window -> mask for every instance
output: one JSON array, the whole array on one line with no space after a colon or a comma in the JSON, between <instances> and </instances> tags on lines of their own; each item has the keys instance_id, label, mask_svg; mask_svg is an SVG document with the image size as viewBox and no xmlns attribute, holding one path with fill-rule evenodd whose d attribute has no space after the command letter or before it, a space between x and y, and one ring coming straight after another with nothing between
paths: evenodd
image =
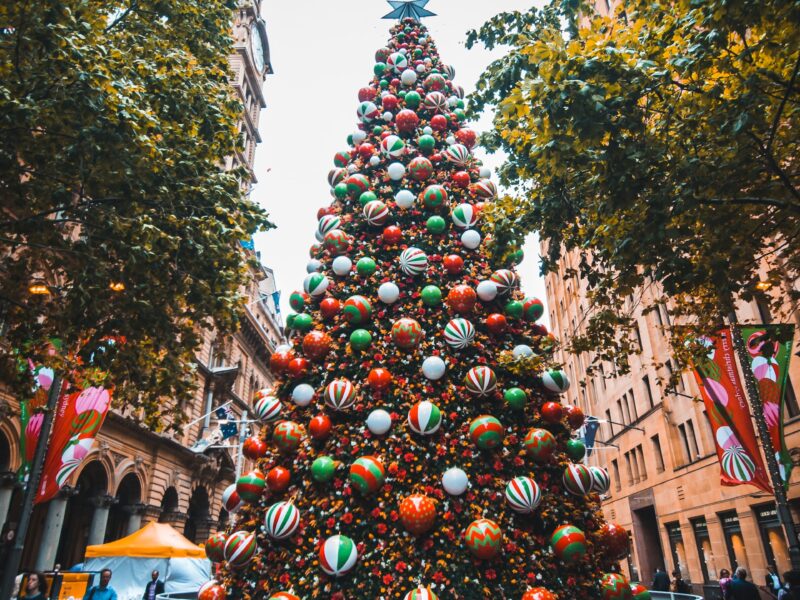
<instances>
[{"instance_id":1,"label":"window","mask_svg":"<svg viewBox=\"0 0 800 600\"><path fill-rule=\"evenodd\" d=\"M616 402L617 407L620 418L621 419L619 419L622 424L627 424L627 421L623 412L622 403L621 399L618 399Z\"/></svg>"},{"instance_id":2,"label":"window","mask_svg":"<svg viewBox=\"0 0 800 600\"><path fill-rule=\"evenodd\" d=\"M630 413L633 421L638 420L638 414L636 408L636 402L634 394L632 387L628 392L628 396L630 408Z\"/></svg>"},{"instance_id":3,"label":"window","mask_svg":"<svg viewBox=\"0 0 800 600\"><path fill-rule=\"evenodd\" d=\"M638 320L635 323L635 329L634 327L636 337L637 345L640 352L644 351L643 350L642 338L640 330L640 328Z\"/></svg>"},{"instance_id":4,"label":"window","mask_svg":"<svg viewBox=\"0 0 800 600\"><path fill-rule=\"evenodd\" d=\"M687 436L685 424L678 425L678 430L682 445L684 456L684 463L689 463L692 459L691 452Z\"/></svg>"},{"instance_id":5,"label":"window","mask_svg":"<svg viewBox=\"0 0 800 600\"><path fill-rule=\"evenodd\" d=\"M631 456L631 461L633 470L634 482L639 484L641 477L638 458L635 449L634 449L626 453Z\"/></svg>"},{"instance_id":6,"label":"window","mask_svg":"<svg viewBox=\"0 0 800 600\"><path fill-rule=\"evenodd\" d=\"M718 514L719 520L722 526L729 562L732 571L739 567L747 564L747 559L743 537L741 528L737 513L734 510Z\"/></svg>"},{"instance_id":7,"label":"window","mask_svg":"<svg viewBox=\"0 0 800 600\"><path fill-rule=\"evenodd\" d=\"M665 362L665 366L668 372L670 379L676 371L676 367L671 359ZM679 374L677 381L674 386L674 390L678 392L683 392L685 388L683 384L682 375Z\"/></svg>"},{"instance_id":8,"label":"window","mask_svg":"<svg viewBox=\"0 0 800 600\"><path fill-rule=\"evenodd\" d=\"M609 434L606 439L609 439L613 437L614 433L614 431L610 409L607 409L605 412L606 419L609 431Z\"/></svg>"},{"instance_id":9,"label":"window","mask_svg":"<svg viewBox=\"0 0 800 600\"><path fill-rule=\"evenodd\" d=\"M645 396L648 402L648 407L652 409L654 405L654 401L650 384L649 377L650 376L646 375L642 378L642 382L645 393Z\"/></svg>"},{"instance_id":10,"label":"window","mask_svg":"<svg viewBox=\"0 0 800 600\"><path fill-rule=\"evenodd\" d=\"M700 454L695 432L693 422L690 418L686 423L687 428L686 428L689 444L693 454L693 458L696 458L700 456Z\"/></svg>"},{"instance_id":11,"label":"window","mask_svg":"<svg viewBox=\"0 0 800 600\"><path fill-rule=\"evenodd\" d=\"M702 573L705 584L717 579L717 575L712 559L712 553L711 544L705 517L699 517L690 520L694 534Z\"/></svg>"},{"instance_id":12,"label":"window","mask_svg":"<svg viewBox=\"0 0 800 600\"><path fill-rule=\"evenodd\" d=\"M790 418L797 416L800 412L798 405L797 398L790 377L787 375L785 397L786 409Z\"/></svg>"},{"instance_id":13,"label":"window","mask_svg":"<svg viewBox=\"0 0 800 600\"><path fill-rule=\"evenodd\" d=\"M628 486L632 486L634 482L630 453L624 453L627 475Z\"/></svg>"},{"instance_id":14,"label":"window","mask_svg":"<svg viewBox=\"0 0 800 600\"><path fill-rule=\"evenodd\" d=\"M658 433L651 438L651 440L653 447L653 451L656 463L657 472L660 473L664 471L665 469L662 450Z\"/></svg>"},{"instance_id":15,"label":"window","mask_svg":"<svg viewBox=\"0 0 800 600\"><path fill-rule=\"evenodd\" d=\"M659 327L663 327L663 322L660 309L660 305L656 305L655 310L651 310L654 316L656 322Z\"/></svg>"},{"instance_id":16,"label":"window","mask_svg":"<svg viewBox=\"0 0 800 600\"><path fill-rule=\"evenodd\" d=\"M666 321L667 326L670 326L671 324L670 316L668 308L665 305L661 304L658 306L660 307L660 311L663 311L663 317L665 323Z\"/></svg>"},{"instance_id":17,"label":"window","mask_svg":"<svg viewBox=\"0 0 800 600\"><path fill-rule=\"evenodd\" d=\"M603 388L603 390L606 390L606 385L605 372L604 365L600 363L600 368L601 380Z\"/></svg>"},{"instance_id":18,"label":"window","mask_svg":"<svg viewBox=\"0 0 800 600\"><path fill-rule=\"evenodd\" d=\"M647 475L645 462L642 445L641 444L636 447L636 452L639 459L640 473L642 481L647 480Z\"/></svg>"},{"instance_id":19,"label":"window","mask_svg":"<svg viewBox=\"0 0 800 600\"><path fill-rule=\"evenodd\" d=\"M766 560L767 564L775 565L778 573L783 573L791 568L789 560L788 549L782 527L778 519L775 505L771 503L766 505L755 507L756 517L764 548Z\"/></svg>"},{"instance_id":20,"label":"window","mask_svg":"<svg viewBox=\"0 0 800 600\"><path fill-rule=\"evenodd\" d=\"M689 577L685 547L682 538L681 526L679 522L672 522L665 525L669 539L671 555L673 563L673 569L678 569L681 573L683 578L688 581Z\"/></svg>"},{"instance_id":21,"label":"window","mask_svg":"<svg viewBox=\"0 0 800 600\"><path fill-rule=\"evenodd\" d=\"M621 487L621 481L619 468L617 459L612 459L612 469L615 487L615 491L620 491Z\"/></svg>"}]
</instances>

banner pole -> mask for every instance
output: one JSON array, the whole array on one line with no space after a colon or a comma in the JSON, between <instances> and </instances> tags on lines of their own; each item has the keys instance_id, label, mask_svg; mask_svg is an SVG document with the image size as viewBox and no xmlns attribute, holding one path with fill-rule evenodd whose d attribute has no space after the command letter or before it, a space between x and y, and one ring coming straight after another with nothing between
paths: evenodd
<instances>
[{"instance_id":1,"label":"banner pole","mask_svg":"<svg viewBox=\"0 0 800 600\"><path fill-rule=\"evenodd\" d=\"M38 492L42 468L49 439L51 426L62 386L62 378L56 373L53 378L48 395L48 401L36 446L35 453L25 491L19 525L16 530L12 547L4 565L2 581L0 583L0 598L11 598L16 576L21 560L28 528L32 514L34 500Z\"/></svg>"},{"instance_id":2,"label":"banner pole","mask_svg":"<svg viewBox=\"0 0 800 600\"><path fill-rule=\"evenodd\" d=\"M787 539L790 562L793 570L800 570L800 546L798 546L798 535L796 531L789 507L784 482L781 476L772 441L763 411L763 407L754 375L751 369L747 368L748 360L748 354L741 333L741 329L733 323L731 329L734 344L739 360L747 394L766 458L767 466L772 482L777 513Z\"/></svg>"}]
</instances>

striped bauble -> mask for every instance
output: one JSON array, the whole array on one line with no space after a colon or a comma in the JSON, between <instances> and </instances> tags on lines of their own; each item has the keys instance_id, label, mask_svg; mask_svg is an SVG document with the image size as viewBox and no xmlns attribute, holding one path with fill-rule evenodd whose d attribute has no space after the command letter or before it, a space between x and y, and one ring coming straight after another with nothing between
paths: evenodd
<instances>
[{"instance_id":1,"label":"striped bauble","mask_svg":"<svg viewBox=\"0 0 800 600\"><path fill-rule=\"evenodd\" d=\"M507 484L505 491L506 500L511 508L516 512L522 514L527 514L531 513L537 508L541 501L541 491L537 483L529 477L516 477Z\"/></svg>"},{"instance_id":2,"label":"striped bauble","mask_svg":"<svg viewBox=\"0 0 800 600\"><path fill-rule=\"evenodd\" d=\"M463 166L467 164L471 157L469 149L462 144L453 144L446 149L444 153L447 160L458 166Z\"/></svg>"},{"instance_id":3,"label":"striped bauble","mask_svg":"<svg viewBox=\"0 0 800 600\"><path fill-rule=\"evenodd\" d=\"M491 181L487 179L481 179L471 187L478 197L484 199L490 199L497 196L497 186Z\"/></svg>"},{"instance_id":4,"label":"striped bauble","mask_svg":"<svg viewBox=\"0 0 800 600\"><path fill-rule=\"evenodd\" d=\"M541 376L542 383L546 390L557 393L564 393L570 388L570 382L568 376L563 370L548 370Z\"/></svg>"},{"instance_id":5,"label":"striped bauble","mask_svg":"<svg viewBox=\"0 0 800 600\"><path fill-rule=\"evenodd\" d=\"M277 397L269 395L260 397L255 403L254 407L256 414L260 420L267 422L276 419L282 411L282 403Z\"/></svg>"},{"instance_id":6,"label":"striped bauble","mask_svg":"<svg viewBox=\"0 0 800 600\"><path fill-rule=\"evenodd\" d=\"M564 525L557 528L551 536L550 543L556 556L560 559L566 562L576 562L582 559L586 552L586 538L582 530L572 525Z\"/></svg>"},{"instance_id":7,"label":"striped bauble","mask_svg":"<svg viewBox=\"0 0 800 600\"><path fill-rule=\"evenodd\" d=\"M451 218L455 226L461 229L467 229L474 226L478 220L478 214L474 206L466 203L462 203L455 207L451 215Z\"/></svg>"},{"instance_id":8,"label":"striped bauble","mask_svg":"<svg viewBox=\"0 0 800 600\"><path fill-rule=\"evenodd\" d=\"M409 592L405 595L403 600L438 600L438 596L432 591L430 587L426 586L419 586L413 590Z\"/></svg>"},{"instance_id":9,"label":"striped bauble","mask_svg":"<svg viewBox=\"0 0 800 600\"><path fill-rule=\"evenodd\" d=\"M303 283L304 291L313 297L317 297L323 295L327 289L329 284L329 280L325 275L315 272L306 276Z\"/></svg>"},{"instance_id":10,"label":"striped bauble","mask_svg":"<svg viewBox=\"0 0 800 600\"><path fill-rule=\"evenodd\" d=\"M394 158L402 156L405 152L406 146L404 141L398 135L389 135L381 141L381 151L385 156Z\"/></svg>"},{"instance_id":11,"label":"striped bauble","mask_svg":"<svg viewBox=\"0 0 800 600\"><path fill-rule=\"evenodd\" d=\"M402 271L407 275L415 276L422 273L427 269L428 263L427 255L421 250L415 247L409 247L401 253L400 260L400 266Z\"/></svg>"},{"instance_id":12,"label":"striped bauble","mask_svg":"<svg viewBox=\"0 0 800 600\"><path fill-rule=\"evenodd\" d=\"M242 567L250 562L255 555L257 548L256 538L254 533L247 531L238 531L228 536L224 549L224 557L230 567L235 568Z\"/></svg>"},{"instance_id":13,"label":"striped bauble","mask_svg":"<svg viewBox=\"0 0 800 600\"><path fill-rule=\"evenodd\" d=\"M607 493L610 488L610 476L608 471L606 468L595 466L590 466L589 469L592 480L591 490L601 494Z\"/></svg>"},{"instance_id":14,"label":"striped bauble","mask_svg":"<svg viewBox=\"0 0 800 600\"><path fill-rule=\"evenodd\" d=\"M563 473L562 480L565 488L570 494L577 495L584 495L589 493L592 489L592 477L588 467L582 464L569 464L565 469Z\"/></svg>"},{"instance_id":15,"label":"striped bauble","mask_svg":"<svg viewBox=\"0 0 800 600\"><path fill-rule=\"evenodd\" d=\"M486 396L493 392L496 388L496 377L494 371L490 368L486 366L478 366L470 369L465 378L465 385L468 391L474 395L481 397Z\"/></svg>"},{"instance_id":16,"label":"striped bauble","mask_svg":"<svg viewBox=\"0 0 800 600\"><path fill-rule=\"evenodd\" d=\"M489 279L497 285L498 294L502 296L511 292L519 283L517 274L513 271L509 269L500 269L500 270L493 272Z\"/></svg>"},{"instance_id":17,"label":"striped bauble","mask_svg":"<svg viewBox=\"0 0 800 600\"><path fill-rule=\"evenodd\" d=\"M355 295L349 297L344 303L342 311L345 321L351 325L361 325L366 323L371 319L372 313L372 307L370 302L363 296Z\"/></svg>"},{"instance_id":18,"label":"striped bauble","mask_svg":"<svg viewBox=\"0 0 800 600\"><path fill-rule=\"evenodd\" d=\"M331 576L339 577L350 571L355 565L358 559L358 555L356 544L349 537L342 535L335 535L326 539L319 552L320 566L325 573Z\"/></svg>"},{"instance_id":19,"label":"striped bauble","mask_svg":"<svg viewBox=\"0 0 800 600\"><path fill-rule=\"evenodd\" d=\"M389 210L385 203L379 200L373 200L364 205L362 211L367 223L373 226L379 226L385 224L390 215Z\"/></svg>"},{"instance_id":20,"label":"striped bauble","mask_svg":"<svg viewBox=\"0 0 800 600\"><path fill-rule=\"evenodd\" d=\"M444 337L447 344L452 347L458 349L462 349L470 345L473 341L475 337L475 329L472 323L466 319L462 318L458 318L450 320L444 330Z\"/></svg>"},{"instance_id":21,"label":"striped bauble","mask_svg":"<svg viewBox=\"0 0 800 600\"><path fill-rule=\"evenodd\" d=\"M324 396L325 404L331 408L338 411L344 410L351 407L356 402L356 392L354 387L350 381L346 379L337 379L327 385Z\"/></svg>"},{"instance_id":22,"label":"striped bauble","mask_svg":"<svg viewBox=\"0 0 800 600\"><path fill-rule=\"evenodd\" d=\"M480 559L487 560L492 558L499 553L502 546L503 536L502 530L495 522L488 519L477 519L468 526L464 534L464 540L467 547L474 556Z\"/></svg>"},{"instance_id":23,"label":"striped bauble","mask_svg":"<svg viewBox=\"0 0 800 600\"><path fill-rule=\"evenodd\" d=\"M385 471L381 461L376 456L365 456L357 459L350 467L349 474L349 478L352 485L358 489L360 493L366 495L374 493L381 488L385 480Z\"/></svg>"},{"instance_id":24,"label":"striped bauble","mask_svg":"<svg viewBox=\"0 0 800 600\"><path fill-rule=\"evenodd\" d=\"M292 421L281 421L274 428L272 436L272 440L281 452L294 452L300 445L304 436L305 432L303 427L297 423Z\"/></svg>"},{"instance_id":25,"label":"striped bauble","mask_svg":"<svg viewBox=\"0 0 800 600\"><path fill-rule=\"evenodd\" d=\"M414 432L423 435L430 435L436 432L440 427L442 423L442 415L440 410L437 405L429 401L422 401L415 404L410 410L408 414L408 421L409 425Z\"/></svg>"},{"instance_id":26,"label":"striped bauble","mask_svg":"<svg viewBox=\"0 0 800 600\"><path fill-rule=\"evenodd\" d=\"M339 228L341 224L341 220L339 216L335 215L324 215L319 219L318 224L317 231L322 237L330 231Z\"/></svg>"},{"instance_id":27,"label":"striped bauble","mask_svg":"<svg viewBox=\"0 0 800 600\"><path fill-rule=\"evenodd\" d=\"M483 450L489 450L501 445L504 437L504 430L502 425L498 419L490 415L482 415L472 420L469 430L469 434L472 441L479 448Z\"/></svg>"},{"instance_id":28,"label":"striped bauble","mask_svg":"<svg viewBox=\"0 0 800 600\"><path fill-rule=\"evenodd\" d=\"M290 502L279 502L272 505L267 511L265 517L265 527L267 535L271 538L277 540L285 539L292 535L298 528L300 521L300 511Z\"/></svg>"},{"instance_id":29,"label":"striped bauble","mask_svg":"<svg viewBox=\"0 0 800 600\"><path fill-rule=\"evenodd\" d=\"M290 592L281 591L277 592L270 596L268 600L301 600L300 597Z\"/></svg>"}]
</instances>

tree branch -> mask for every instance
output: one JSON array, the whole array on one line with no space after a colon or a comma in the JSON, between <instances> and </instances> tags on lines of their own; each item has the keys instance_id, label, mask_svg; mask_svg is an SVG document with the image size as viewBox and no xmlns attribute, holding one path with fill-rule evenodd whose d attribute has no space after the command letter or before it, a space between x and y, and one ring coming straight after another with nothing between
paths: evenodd
<instances>
[{"instance_id":1,"label":"tree branch","mask_svg":"<svg viewBox=\"0 0 800 600\"><path fill-rule=\"evenodd\" d=\"M772 126L768 141L767 139L766 149L769 153L777 131L782 113L791 94L800 69L800 53L798 53L798 58L795 64L786 92L783 97L774 118Z\"/></svg>"},{"instance_id":2,"label":"tree branch","mask_svg":"<svg viewBox=\"0 0 800 600\"><path fill-rule=\"evenodd\" d=\"M97 199L88 200L74 205L64 205L45 210L22 218L3 221L0 221L0 228L8 228L23 222L34 220L47 217L47 216L91 206L103 204L111 202L122 201L124 199L113 197Z\"/></svg>"},{"instance_id":3,"label":"tree branch","mask_svg":"<svg viewBox=\"0 0 800 600\"><path fill-rule=\"evenodd\" d=\"M771 198L741 197L742 198L719 199L707 198L697 199L700 204L721 205L751 205L749 204L771 206L792 211L800 214L800 205L794 204L790 202Z\"/></svg>"},{"instance_id":4,"label":"tree branch","mask_svg":"<svg viewBox=\"0 0 800 600\"><path fill-rule=\"evenodd\" d=\"M109 25L105 28L104 33L108 33L121 23L133 12L138 8L138 0L133 0L130 6Z\"/></svg>"}]
</instances>

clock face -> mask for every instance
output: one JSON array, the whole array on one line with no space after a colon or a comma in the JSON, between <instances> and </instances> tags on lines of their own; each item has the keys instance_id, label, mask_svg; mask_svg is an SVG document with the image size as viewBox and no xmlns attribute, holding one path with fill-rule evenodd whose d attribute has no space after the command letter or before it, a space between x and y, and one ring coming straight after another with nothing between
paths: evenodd
<instances>
[{"instance_id":1,"label":"clock face","mask_svg":"<svg viewBox=\"0 0 800 600\"><path fill-rule=\"evenodd\" d=\"M251 29L251 33L250 37L251 41L251 50L255 64L255 65L259 72L263 71L265 65L264 58L263 44L260 32L258 27L255 24Z\"/></svg>"}]
</instances>

